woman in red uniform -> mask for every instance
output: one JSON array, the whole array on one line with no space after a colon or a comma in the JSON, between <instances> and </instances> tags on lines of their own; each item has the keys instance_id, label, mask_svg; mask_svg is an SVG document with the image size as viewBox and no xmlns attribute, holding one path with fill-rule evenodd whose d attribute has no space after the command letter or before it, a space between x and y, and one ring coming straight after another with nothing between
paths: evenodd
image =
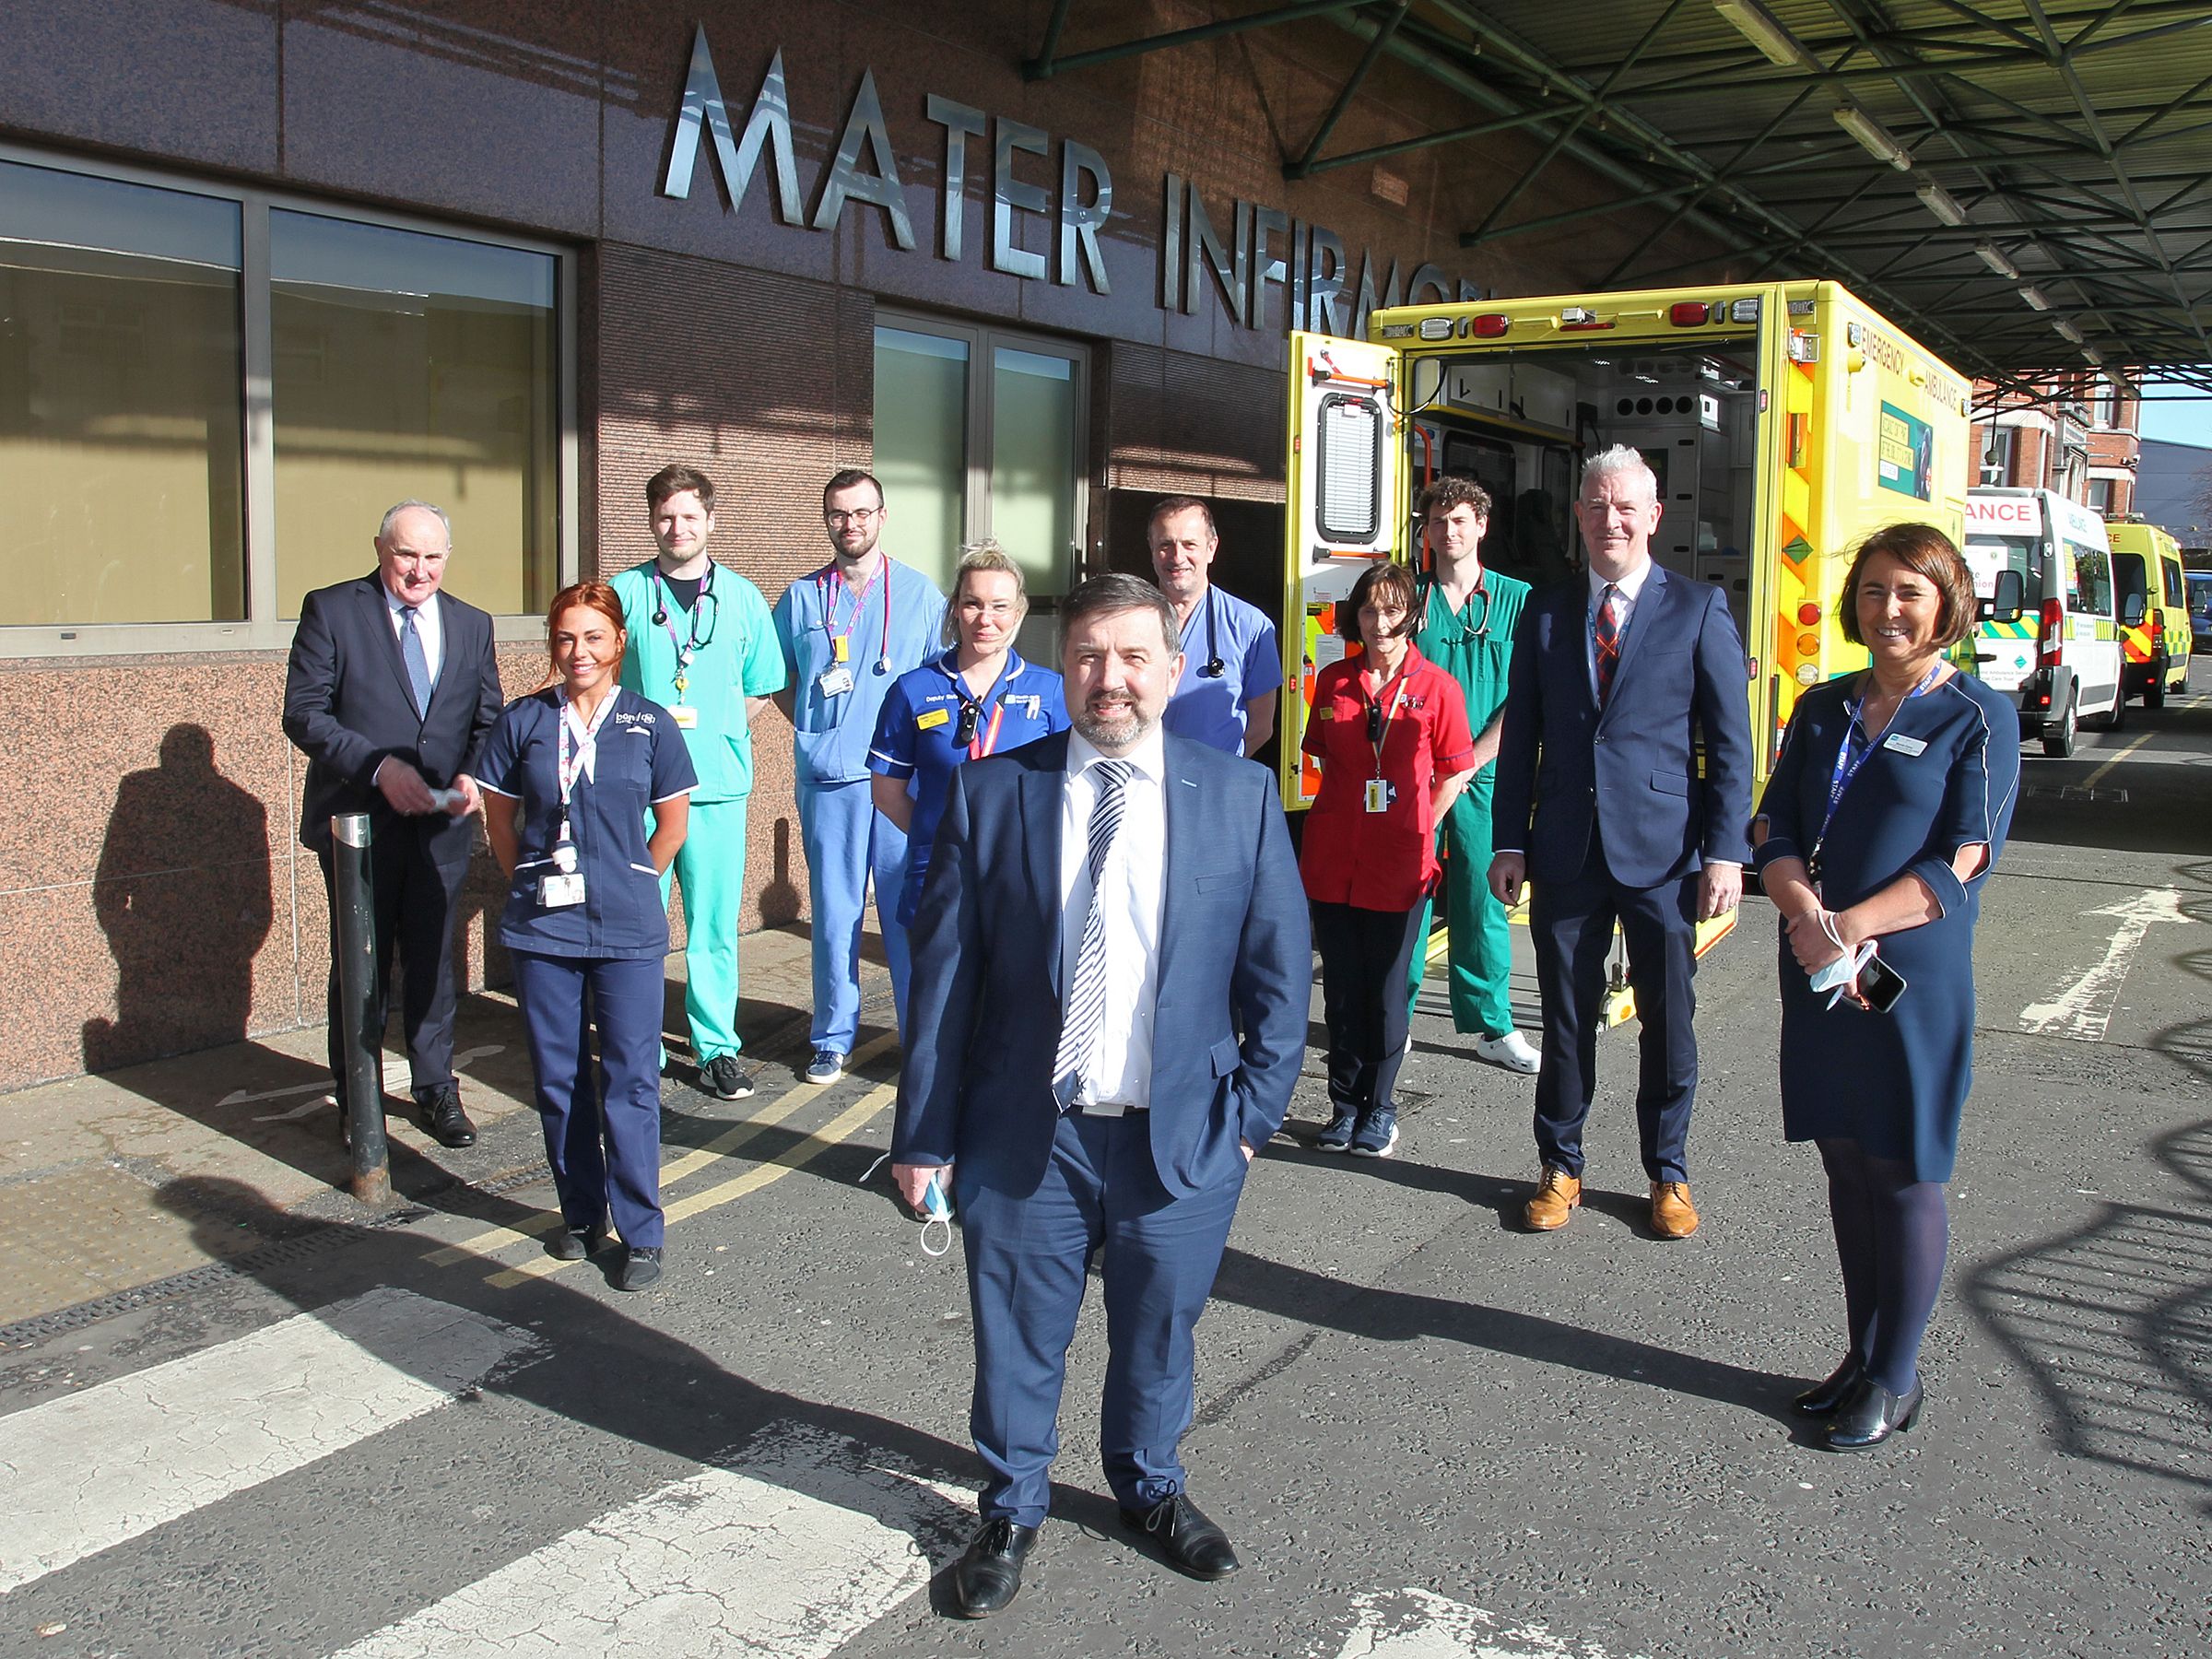
<instances>
[{"instance_id":1,"label":"woman in red uniform","mask_svg":"<svg viewBox=\"0 0 2212 1659\"><path fill-rule=\"evenodd\" d=\"M1463 694L1454 680L1413 647L1415 581L1403 567L1384 562L1364 571L1337 611L1340 636L1364 649L1320 671L1302 747L1321 763L1322 784L1304 828L1300 864L1323 970L1332 1121L1315 1143L1323 1150L1386 1157L1398 1142L1394 1088L1407 1038L1406 982L1423 900L1438 875L1434 831L1476 771Z\"/></svg>"}]
</instances>

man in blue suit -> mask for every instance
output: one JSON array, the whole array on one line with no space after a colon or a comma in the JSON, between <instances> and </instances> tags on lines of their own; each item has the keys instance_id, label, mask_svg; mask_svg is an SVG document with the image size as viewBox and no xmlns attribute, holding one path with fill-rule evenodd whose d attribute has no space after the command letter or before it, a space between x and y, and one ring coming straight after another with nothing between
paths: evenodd
<instances>
[{"instance_id":1,"label":"man in blue suit","mask_svg":"<svg viewBox=\"0 0 2212 1659\"><path fill-rule=\"evenodd\" d=\"M1607 952L1617 921L1624 936L1641 1030L1637 1112L1656 1234L1685 1238L1698 1227L1684 1160L1699 1068L1693 1027L1696 924L1735 908L1746 860L1752 773L1746 655L1722 591L1655 566L1648 549L1661 512L1655 477L1635 450L1616 445L1587 463L1576 511L1590 560L1586 575L1544 589L1531 599L1516 631L1497 771L1493 890L1509 908L1532 880L1531 921L1546 1024L1534 1122L1543 1173L1524 1217L1534 1231L1563 1227L1581 1199L1583 1124L1590 1108Z\"/></svg>"},{"instance_id":2,"label":"man in blue suit","mask_svg":"<svg viewBox=\"0 0 2212 1659\"><path fill-rule=\"evenodd\" d=\"M1218 1580L1241 1565L1228 1537L1188 1498L1176 1446L1194 1418L1193 1329L1207 1300L1251 1158L1279 1128L1302 1057L1312 978L1307 908L1271 773L1252 762L1162 732L1159 719L1183 663L1171 605L1150 583L1115 573L1081 583L1062 606L1063 663L1073 730L957 770L912 932L912 996L892 1156L901 1194L917 1207L947 1179L962 1214L977 1356L971 1432L991 1476L981 1493L982 1525L954 1571L955 1606L975 1618L1009 1604L1048 1509L1059 1398L1090 1257L1100 1250L1110 1350L1101 1411L1101 1457L1124 1521L1192 1576Z\"/></svg>"}]
</instances>

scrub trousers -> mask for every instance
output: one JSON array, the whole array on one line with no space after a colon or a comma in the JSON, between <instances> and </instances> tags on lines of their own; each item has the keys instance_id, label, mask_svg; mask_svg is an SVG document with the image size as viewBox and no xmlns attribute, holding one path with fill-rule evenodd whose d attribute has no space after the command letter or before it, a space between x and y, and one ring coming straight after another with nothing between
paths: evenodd
<instances>
[{"instance_id":1,"label":"scrub trousers","mask_svg":"<svg viewBox=\"0 0 2212 1659\"><path fill-rule=\"evenodd\" d=\"M1492 854L1492 813L1494 768L1485 768L1467 786L1448 817L1441 837L1445 850L1443 880L1448 934L1447 987L1454 1031L1489 1039L1500 1038L1515 1029L1511 1002L1512 938L1506 910L1488 889L1488 872ZM1422 905L1407 993L1409 1015L1419 993L1427 965L1427 947L1435 900L1433 893Z\"/></svg>"},{"instance_id":2,"label":"scrub trousers","mask_svg":"<svg viewBox=\"0 0 2212 1659\"><path fill-rule=\"evenodd\" d=\"M1418 906L1403 912L1379 912L1344 904L1310 901L1312 938L1322 964L1329 1096L1334 1105L1363 1112L1375 1109L1395 1112L1394 1085L1403 1063L1408 1023L1407 1003L1395 993L1406 982L1409 960L1425 934L1414 925L1426 912Z\"/></svg>"},{"instance_id":3,"label":"scrub trousers","mask_svg":"<svg viewBox=\"0 0 2212 1659\"><path fill-rule=\"evenodd\" d=\"M796 790L803 845L806 856L812 912L813 1047L844 1055L854 1048L860 1006L859 971L864 910L873 876L877 913L898 1008L906 1006L910 970L907 934L896 916L907 861L907 837L874 809L870 780L820 784L801 780Z\"/></svg>"},{"instance_id":4,"label":"scrub trousers","mask_svg":"<svg viewBox=\"0 0 2212 1659\"><path fill-rule=\"evenodd\" d=\"M744 899L747 798L690 804L686 839L661 881L663 907L668 904L670 883L680 880L686 931L686 1011L695 1065L703 1067L714 1059L738 1053L743 1045L735 1025L740 993L739 931Z\"/></svg>"},{"instance_id":5,"label":"scrub trousers","mask_svg":"<svg viewBox=\"0 0 2212 1659\"><path fill-rule=\"evenodd\" d=\"M514 949L511 954L535 1081L535 1105L541 1116L546 1150L567 1225L573 1231L590 1231L610 1217L624 1243L636 1248L661 1247L665 1226L659 1197L660 1125L659 1039L665 995L664 958L590 959L547 955ZM599 1041L599 1065L594 1067L590 1038L595 1024Z\"/></svg>"}]
</instances>

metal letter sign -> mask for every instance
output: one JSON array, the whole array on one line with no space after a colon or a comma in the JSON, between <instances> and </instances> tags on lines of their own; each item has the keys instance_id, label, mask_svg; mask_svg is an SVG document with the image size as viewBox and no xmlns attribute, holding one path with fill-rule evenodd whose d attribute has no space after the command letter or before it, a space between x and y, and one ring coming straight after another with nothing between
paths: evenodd
<instances>
[{"instance_id":1,"label":"metal letter sign","mask_svg":"<svg viewBox=\"0 0 2212 1659\"><path fill-rule=\"evenodd\" d=\"M697 29L672 149L660 193L681 200L688 196L702 118L710 129L732 212L739 207L765 140L771 145L778 213L786 224L805 224L797 185L782 56L780 48L774 54L748 118L742 143L735 142L702 25Z\"/></svg>"},{"instance_id":2,"label":"metal letter sign","mask_svg":"<svg viewBox=\"0 0 2212 1659\"><path fill-rule=\"evenodd\" d=\"M865 71L848 115L835 156L826 173L811 225L818 230L834 229L847 200L868 202L885 209L894 241L900 250L912 251L916 243L872 70ZM858 159L864 141L872 151L874 172L863 171Z\"/></svg>"}]
</instances>

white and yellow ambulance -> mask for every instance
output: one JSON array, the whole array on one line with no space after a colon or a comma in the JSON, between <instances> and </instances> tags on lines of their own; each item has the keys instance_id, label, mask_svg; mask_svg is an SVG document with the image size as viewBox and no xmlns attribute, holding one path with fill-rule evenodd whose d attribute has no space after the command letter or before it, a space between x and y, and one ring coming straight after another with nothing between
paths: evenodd
<instances>
[{"instance_id":1,"label":"white and yellow ambulance","mask_svg":"<svg viewBox=\"0 0 2212 1659\"><path fill-rule=\"evenodd\" d=\"M1637 447L1658 476L1664 511L1652 552L1667 570L1720 584L1746 639L1750 697L1763 778L1798 691L1868 661L1841 637L1835 608L1851 552L1877 526L1927 521L1960 539L1971 462L1967 380L1837 283L1798 282L1504 300L1377 310L1366 342L1302 333L1291 335L1284 645L1288 683L1306 692L1281 700L1281 783L1287 806L1304 806L1319 787L1298 753L1316 671L1342 652L1332 609L1371 559L1418 559L1410 502L1426 481L1446 473L1473 477L1493 498L1484 562L1538 583L1565 577L1583 564L1571 510L1583 457L1616 442Z\"/></svg>"}]
</instances>

